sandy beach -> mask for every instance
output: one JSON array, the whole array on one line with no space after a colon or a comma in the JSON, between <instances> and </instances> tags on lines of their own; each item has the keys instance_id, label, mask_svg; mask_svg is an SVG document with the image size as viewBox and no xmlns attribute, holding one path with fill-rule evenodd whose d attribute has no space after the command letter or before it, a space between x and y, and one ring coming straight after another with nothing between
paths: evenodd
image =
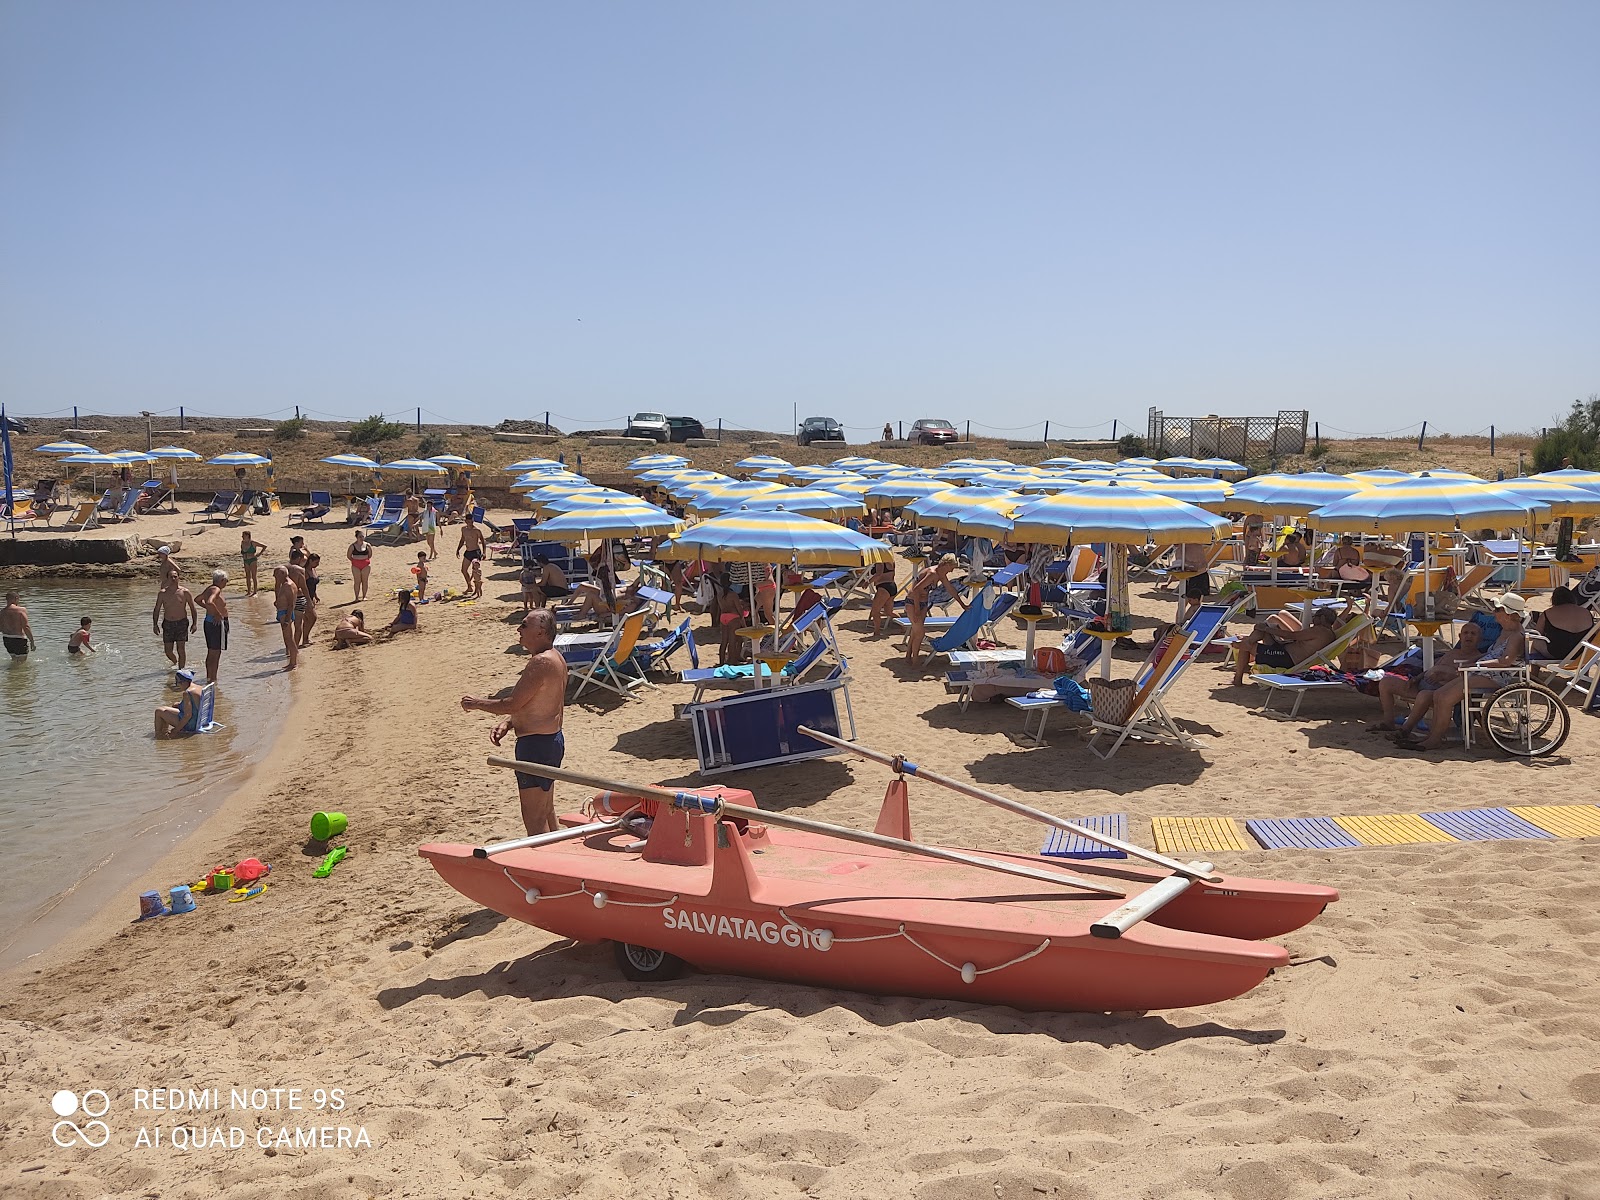
<instances>
[{"instance_id":1,"label":"sandy beach","mask_svg":"<svg viewBox=\"0 0 1600 1200\"><path fill-rule=\"evenodd\" d=\"M274 865L265 894L241 904L207 896L196 913L137 924L133 888L64 942L1 978L0 1189L17 1197L498 1196L914 1197L923 1200L1059 1197L1600 1197L1600 887L1594 838L1218 854L1222 870L1337 886L1341 902L1285 940L1292 964L1240 999L1202 1008L1145 1014L1044 1014L691 974L664 985L623 981L606 946L575 945L476 906L445 885L415 851L425 841L476 842L521 834L510 776L485 766L490 719L460 711L459 696L508 688L520 669L515 570L492 561L483 602L424 606L419 634L334 654L326 639L350 600L343 527L308 528L305 537L325 557L322 621L293 678L292 711L268 758L203 826L142 880L158 889L253 855ZM1067 816L1126 811L1133 839L1150 845L1153 816L1275 817L1593 802L1600 722L1581 712L1559 757L1524 764L1483 750L1409 754L1364 731L1376 702L1353 694L1311 697L1294 721L1256 713L1257 688L1232 688L1215 658L1187 672L1167 704L1202 750L1129 744L1108 764L1091 755L1070 719L1053 718L1047 747L1020 744L1021 715L1001 703L959 711L934 672L905 670L892 640L870 640L860 600L838 618L860 741ZM612 696L567 707L567 764L625 780L698 784L689 729L672 714L689 689L672 683L626 703ZM839 758L724 777L766 806L870 828L889 775L878 766ZM931 842L1033 852L1043 839L1038 825L913 781L912 828ZM53 1144L51 1096L104 1090L109 1144ZM186 531L180 561L226 567L240 587L236 529L179 530L182 518L147 518L133 531L148 539ZM348 813L350 856L326 879L314 879L307 820L319 808ZM380 549L366 611L373 626L387 621L416 547ZM1116 665L1130 675L1172 596L1135 585L1136 640ZM136 1107L139 1089L219 1090L219 1110L175 1112ZM452 527L441 530L433 586L459 586ZM297 1146L276 1131L343 1128L353 1145ZM252 527L278 562L290 532L274 517ZM585 795L560 785L557 811L574 810ZM161 1127L161 1145L135 1145L141 1131ZM1021 646L1022 627L1004 622L1004 641Z\"/></svg>"}]
</instances>

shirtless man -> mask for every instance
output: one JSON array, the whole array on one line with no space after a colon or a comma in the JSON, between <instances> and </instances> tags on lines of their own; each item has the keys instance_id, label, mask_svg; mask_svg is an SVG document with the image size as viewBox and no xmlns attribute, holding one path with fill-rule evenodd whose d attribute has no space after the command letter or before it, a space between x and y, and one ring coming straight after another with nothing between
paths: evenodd
<instances>
[{"instance_id":1,"label":"shirtless man","mask_svg":"<svg viewBox=\"0 0 1600 1200\"><path fill-rule=\"evenodd\" d=\"M163 546L157 550L158 560L158 578L162 587L170 580L176 580L180 573L178 565L171 558L171 547Z\"/></svg>"},{"instance_id":2,"label":"shirtless man","mask_svg":"<svg viewBox=\"0 0 1600 1200\"><path fill-rule=\"evenodd\" d=\"M166 656L181 670L186 666L186 643L189 635L198 628L198 615L194 595L183 586L177 574L173 573L165 577L152 611L152 631L161 635Z\"/></svg>"},{"instance_id":3,"label":"shirtless man","mask_svg":"<svg viewBox=\"0 0 1600 1200\"><path fill-rule=\"evenodd\" d=\"M206 677L208 681L216 681L222 652L227 648L229 629L229 613L223 590L230 577L221 569L213 571L211 584L201 592L196 601L198 607L204 611L203 630L207 648L206 661Z\"/></svg>"},{"instance_id":4,"label":"shirtless man","mask_svg":"<svg viewBox=\"0 0 1600 1200\"><path fill-rule=\"evenodd\" d=\"M568 666L560 653L553 648L558 626L550 609L534 609L519 624L519 643L531 657L509 695L500 701L466 695L461 699L462 710L483 712L504 717L490 732L491 742L498 747L507 733L515 730L517 760L559 767L565 754L562 724ZM516 773L522 817L529 836L556 830L553 782L545 777Z\"/></svg>"},{"instance_id":5,"label":"shirtless man","mask_svg":"<svg viewBox=\"0 0 1600 1200\"><path fill-rule=\"evenodd\" d=\"M19 593L7 592L5 608L0 609L0 635L3 639L4 648L14 661L24 659L31 649L37 648L26 610L21 604Z\"/></svg>"},{"instance_id":6,"label":"shirtless man","mask_svg":"<svg viewBox=\"0 0 1600 1200\"><path fill-rule=\"evenodd\" d=\"M1379 684L1379 697L1383 714L1378 722L1368 727L1368 732L1393 734L1397 728L1398 703L1403 701L1409 706L1422 691L1436 691L1457 677L1461 668L1476 662L1483 648L1481 642L1482 629L1474 621L1462 625L1456 648L1438 657L1433 666L1414 680L1395 673L1385 673Z\"/></svg>"},{"instance_id":7,"label":"shirtless man","mask_svg":"<svg viewBox=\"0 0 1600 1200\"><path fill-rule=\"evenodd\" d=\"M481 565L486 545L484 536L470 512L466 516L458 542L457 553L462 555L462 572L466 587L465 599L482 598L483 586Z\"/></svg>"},{"instance_id":8,"label":"shirtless man","mask_svg":"<svg viewBox=\"0 0 1600 1200\"><path fill-rule=\"evenodd\" d=\"M189 682L175 705L159 706L154 711L154 731L157 739L175 736L184 731L186 725L198 710L202 692L201 687L190 672L182 672Z\"/></svg>"},{"instance_id":9,"label":"shirtless man","mask_svg":"<svg viewBox=\"0 0 1600 1200\"><path fill-rule=\"evenodd\" d=\"M1257 624L1252 633L1235 643L1235 668L1232 682L1235 686L1244 684L1252 662L1278 670L1290 670L1313 656L1336 640L1335 625L1341 614L1328 606L1316 610L1308 627L1297 628L1279 620L1277 614Z\"/></svg>"},{"instance_id":10,"label":"shirtless man","mask_svg":"<svg viewBox=\"0 0 1600 1200\"><path fill-rule=\"evenodd\" d=\"M278 565L273 570L276 616L285 644L287 660L284 670L294 670L298 661L298 639L295 628L295 611L299 593L287 567Z\"/></svg>"}]
</instances>

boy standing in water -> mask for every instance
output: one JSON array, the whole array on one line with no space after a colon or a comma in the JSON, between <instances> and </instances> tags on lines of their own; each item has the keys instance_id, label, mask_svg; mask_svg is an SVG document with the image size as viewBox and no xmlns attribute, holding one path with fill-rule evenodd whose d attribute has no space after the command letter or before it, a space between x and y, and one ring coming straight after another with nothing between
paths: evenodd
<instances>
[{"instance_id":1,"label":"boy standing in water","mask_svg":"<svg viewBox=\"0 0 1600 1200\"><path fill-rule=\"evenodd\" d=\"M226 572L219 569L213 571L211 584L197 598L197 605L204 610L203 630L207 648L206 661L206 677L208 681L216 681L222 652L227 646L229 627L229 613L223 590L229 578Z\"/></svg>"},{"instance_id":2,"label":"boy standing in water","mask_svg":"<svg viewBox=\"0 0 1600 1200\"><path fill-rule=\"evenodd\" d=\"M0 638L7 653L16 661L25 658L31 649L37 648L26 610L21 604L19 593L7 592L5 608L0 608Z\"/></svg>"},{"instance_id":3,"label":"boy standing in water","mask_svg":"<svg viewBox=\"0 0 1600 1200\"><path fill-rule=\"evenodd\" d=\"M80 621L80 627L71 634L67 646L67 652L71 655L79 655L85 652L92 654L96 652L90 643L92 619L85 615Z\"/></svg>"},{"instance_id":4,"label":"boy standing in water","mask_svg":"<svg viewBox=\"0 0 1600 1200\"><path fill-rule=\"evenodd\" d=\"M182 585L176 570L165 575L152 612L153 631L161 634L165 654L180 670L186 666L186 644L189 634L198 627L198 614L193 594Z\"/></svg>"}]
</instances>

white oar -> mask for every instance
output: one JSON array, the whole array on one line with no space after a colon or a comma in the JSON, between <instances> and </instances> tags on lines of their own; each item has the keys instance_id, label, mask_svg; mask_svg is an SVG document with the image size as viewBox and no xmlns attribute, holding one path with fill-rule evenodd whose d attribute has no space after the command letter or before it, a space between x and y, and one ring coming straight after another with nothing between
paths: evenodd
<instances>
[{"instance_id":1,"label":"white oar","mask_svg":"<svg viewBox=\"0 0 1600 1200\"><path fill-rule=\"evenodd\" d=\"M976 855L757 808L728 804L717 796L612 780L580 772L490 755L487 764L556 780L587 785L631 796L649 797L667 802L676 808L719 816L728 815L775 826L823 834L855 842L967 865L1049 884L1070 885L1096 894L1122 898L1128 894L1103 882L1084 880L1064 873L1004 862Z\"/></svg>"},{"instance_id":2,"label":"white oar","mask_svg":"<svg viewBox=\"0 0 1600 1200\"><path fill-rule=\"evenodd\" d=\"M798 727L798 732L825 744L848 751L902 773L926 780L1059 829L1074 833L1096 842L1122 851L1131 856L1166 868L1188 878L1218 882L1221 878L1210 863L1198 862L1185 863L1085 827L970 784L926 770L910 760L886 754L802 725Z\"/></svg>"},{"instance_id":3,"label":"white oar","mask_svg":"<svg viewBox=\"0 0 1600 1200\"><path fill-rule=\"evenodd\" d=\"M515 849L534 848L589 836L593 834L620 828L627 814L617 818L497 843L473 849L474 858L484 859L496 854Z\"/></svg>"}]
</instances>

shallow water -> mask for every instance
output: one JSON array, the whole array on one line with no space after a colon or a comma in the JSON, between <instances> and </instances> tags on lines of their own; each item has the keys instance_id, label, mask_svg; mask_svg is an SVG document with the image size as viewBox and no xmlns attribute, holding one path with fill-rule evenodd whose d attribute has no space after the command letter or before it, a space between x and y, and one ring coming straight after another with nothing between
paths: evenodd
<instances>
[{"instance_id":1,"label":"shallow water","mask_svg":"<svg viewBox=\"0 0 1600 1200\"><path fill-rule=\"evenodd\" d=\"M25 659L0 662L0 781L0 845L5 847L6 869L0 873L0 909L12 918L0 933L0 967L37 950L125 889L130 919L137 914L137 891L194 881L145 878L137 874L210 811L268 749L288 707L291 680L282 670L284 649L268 595L230 597L230 643L220 665L215 719L225 727L213 733L157 741L153 735L153 709L176 700L173 669L151 627L156 581L50 579L30 582L20 589L39 648ZM95 655L68 655L66 640L83 615L92 617ZM198 631L188 642L188 665L204 673L204 639Z\"/></svg>"}]
</instances>

